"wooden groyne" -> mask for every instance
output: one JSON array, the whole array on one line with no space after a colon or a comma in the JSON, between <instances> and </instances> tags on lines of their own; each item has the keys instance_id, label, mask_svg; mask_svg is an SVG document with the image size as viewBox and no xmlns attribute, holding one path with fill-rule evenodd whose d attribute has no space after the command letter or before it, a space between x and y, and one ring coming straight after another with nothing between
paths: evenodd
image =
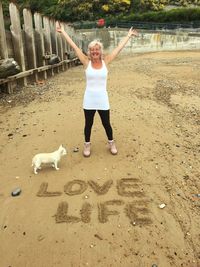
<instances>
[{"instance_id":1,"label":"wooden groyne","mask_svg":"<svg viewBox=\"0 0 200 267\"><path fill-rule=\"evenodd\" d=\"M32 14L30 10L23 9L22 15L14 3L9 3L10 30L5 30L5 21L3 13L2 3L0 0L0 63L6 60L4 59L12 58L17 62L20 67L20 71L18 74L0 78L0 91L3 90L11 94L17 86L25 86L29 83L36 82L39 80L47 79L57 73L77 64L78 60L69 46L60 34L56 32L55 19L43 16L39 13ZM81 47L83 46L82 34L77 34L71 26L64 24L65 29L76 43ZM50 61L53 57L57 59L54 64Z\"/></svg>"}]
</instances>

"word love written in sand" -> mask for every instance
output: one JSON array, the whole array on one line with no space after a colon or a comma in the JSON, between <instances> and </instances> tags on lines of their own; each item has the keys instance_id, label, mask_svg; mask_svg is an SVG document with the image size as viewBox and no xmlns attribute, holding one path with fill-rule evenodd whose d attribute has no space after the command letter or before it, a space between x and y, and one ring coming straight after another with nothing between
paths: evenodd
<instances>
[{"instance_id":1,"label":"word love written in sand","mask_svg":"<svg viewBox=\"0 0 200 267\"><path fill-rule=\"evenodd\" d=\"M121 213L115 209L119 209L115 206L119 206L123 207L123 213L127 216L130 221L132 225L142 225L151 223L151 219L148 217L149 211L147 207L149 201L146 198L144 192L140 188L140 183L138 179L134 178L124 178L117 181L117 187L116 185L117 192L120 197L131 199L130 203L120 199L116 200L117 199L112 200L104 201L97 203L98 213L98 219L100 223L104 223L108 222L109 216L114 215L118 215ZM92 180L87 181L79 180L73 180L66 183L64 187L64 193L69 196L73 196L82 194L90 187L98 196L102 196L107 194L113 184L113 180L108 180L102 185ZM68 202L64 201L59 204L57 211L55 215L56 223L75 223L79 222L88 223L91 221L91 217L92 209L94 205L85 200L81 207L79 217L68 214L69 206ZM52 192L48 191L48 183L42 183L38 192L36 196L43 197L56 197L62 195L62 192Z\"/></svg>"}]
</instances>

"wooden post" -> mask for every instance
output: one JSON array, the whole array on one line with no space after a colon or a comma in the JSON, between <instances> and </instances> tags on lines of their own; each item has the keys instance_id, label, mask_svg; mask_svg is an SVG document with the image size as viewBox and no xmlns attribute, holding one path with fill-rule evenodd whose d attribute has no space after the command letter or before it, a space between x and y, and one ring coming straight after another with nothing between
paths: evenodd
<instances>
[{"instance_id":1,"label":"wooden post","mask_svg":"<svg viewBox=\"0 0 200 267\"><path fill-rule=\"evenodd\" d=\"M50 24L50 31L51 39L52 49L52 53L58 55L58 48L57 44L56 31L55 22L52 18L49 22Z\"/></svg>"},{"instance_id":2,"label":"wooden post","mask_svg":"<svg viewBox=\"0 0 200 267\"><path fill-rule=\"evenodd\" d=\"M25 60L23 43L21 26L20 21L20 15L16 5L11 2L9 5L9 9L11 22L11 31L13 43L14 51L14 55L15 59L18 63L20 65L21 69L22 72L26 70L25 64ZM27 85L27 78L25 77L23 78L22 79L22 85Z\"/></svg>"},{"instance_id":3,"label":"wooden post","mask_svg":"<svg viewBox=\"0 0 200 267\"><path fill-rule=\"evenodd\" d=\"M71 38L71 34L70 27L68 25L64 24L65 31L70 35ZM67 42L67 47L66 51L68 54L71 50L71 48Z\"/></svg>"},{"instance_id":4,"label":"wooden post","mask_svg":"<svg viewBox=\"0 0 200 267\"><path fill-rule=\"evenodd\" d=\"M57 44L57 48L58 52L57 51L59 58L60 56L61 61L65 60L64 44L63 40L64 40L61 34L60 33L56 33ZM66 70L65 69L65 65L63 63L61 67L62 71Z\"/></svg>"},{"instance_id":5,"label":"wooden post","mask_svg":"<svg viewBox=\"0 0 200 267\"><path fill-rule=\"evenodd\" d=\"M50 24L49 18L45 16L44 18L43 16L44 32L44 38L45 50L45 54L53 55L52 54L52 48L51 39ZM53 77L54 74L53 69L51 69L50 73Z\"/></svg>"},{"instance_id":6,"label":"wooden post","mask_svg":"<svg viewBox=\"0 0 200 267\"><path fill-rule=\"evenodd\" d=\"M23 10L24 24L25 37L26 45L26 49L27 61L28 69L34 69L37 67L36 58L35 39L33 26L32 15L30 10L26 9ZM35 73L35 80L38 80L37 73Z\"/></svg>"},{"instance_id":7,"label":"wooden post","mask_svg":"<svg viewBox=\"0 0 200 267\"><path fill-rule=\"evenodd\" d=\"M37 13L34 14L35 32L36 50L37 57L38 67L41 67L46 65L46 62L44 57L45 53L44 39L42 23L42 18L41 14ZM47 71L45 71L40 74L41 79L42 78L47 79Z\"/></svg>"},{"instance_id":8,"label":"wooden post","mask_svg":"<svg viewBox=\"0 0 200 267\"><path fill-rule=\"evenodd\" d=\"M55 20L51 19L50 18L49 24L50 22L50 31L51 39L52 49L52 53L58 56L58 45L56 35L56 31ZM58 74L59 70L59 67L57 67L53 69L55 70L53 71L56 71Z\"/></svg>"},{"instance_id":9,"label":"wooden post","mask_svg":"<svg viewBox=\"0 0 200 267\"><path fill-rule=\"evenodd\" d=\"M0 31L0 58L4 59L7 58L8 58L8 51L7 47L6 38L5 30L4 21L3 13L2 4L0 0L0 26L1 24Z\"/></svg>"},{"instance_id":10,"label":"wooden post","mask_svg":"<svg viewBox=\"0 0 200 267\"><path fill-rule=\"evenodd\" d=\"M48 17L44 16L46 17L43 17L44 29L44 39L45 43L44 41L45 47L45 54L52 54L51 36L50 33L50 26Z\"/></svg>"}]
</instances>

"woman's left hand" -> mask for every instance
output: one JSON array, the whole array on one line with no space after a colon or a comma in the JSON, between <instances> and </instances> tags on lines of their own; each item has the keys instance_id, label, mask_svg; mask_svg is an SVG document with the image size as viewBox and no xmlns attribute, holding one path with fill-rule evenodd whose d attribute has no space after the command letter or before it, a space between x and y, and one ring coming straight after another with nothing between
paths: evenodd
<instances>
[{"instance_id":1,"label":"woman's left hand","mask_svg":"<svg viewBox=\"0 0 200 267\"><path fill-rule=\"evenodd\" d=\"M131 27L128 33L128 37L132 37L133 36L137 37L139 35L136 29L133 29L133 27Z\"/></svg>"}]
</instances>

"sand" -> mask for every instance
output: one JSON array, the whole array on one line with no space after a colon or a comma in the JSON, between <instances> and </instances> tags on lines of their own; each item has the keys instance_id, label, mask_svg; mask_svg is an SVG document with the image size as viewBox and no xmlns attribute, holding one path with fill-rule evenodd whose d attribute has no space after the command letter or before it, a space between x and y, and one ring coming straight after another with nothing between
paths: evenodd
<instances>
[{"instance_id":1,"label":"sand","mask_svg":"<svg viewBox=\"0 0 200 267\"><path fill-rule=\"evenodd\" d=\"M0 163L0 267L80 267L84 266L99 267L150 267L154 264L158 267L200 267L200 198L196 194L200 194L200 163L199 159L200 151L200 51L178 51L125 55L121 54L109 67L108 89L111 108L111 118L116 142L119 152L115 157L108 152L106 136L97 113L92 132L92 153L90 158L82 157L84 119L82 105L85 82L83 67L79 65L56 75L50 79L17 91L12 95L1 95L0 102ZM32 157L38 152L51 152L57 149L61 143L67 148L67 154L59 163L60 170L57 171L50 166L44 166L36 176L31 166ZM21 187L21 194L15 197L11 196L11 191Z\"/></svg>"}]
</instances>

